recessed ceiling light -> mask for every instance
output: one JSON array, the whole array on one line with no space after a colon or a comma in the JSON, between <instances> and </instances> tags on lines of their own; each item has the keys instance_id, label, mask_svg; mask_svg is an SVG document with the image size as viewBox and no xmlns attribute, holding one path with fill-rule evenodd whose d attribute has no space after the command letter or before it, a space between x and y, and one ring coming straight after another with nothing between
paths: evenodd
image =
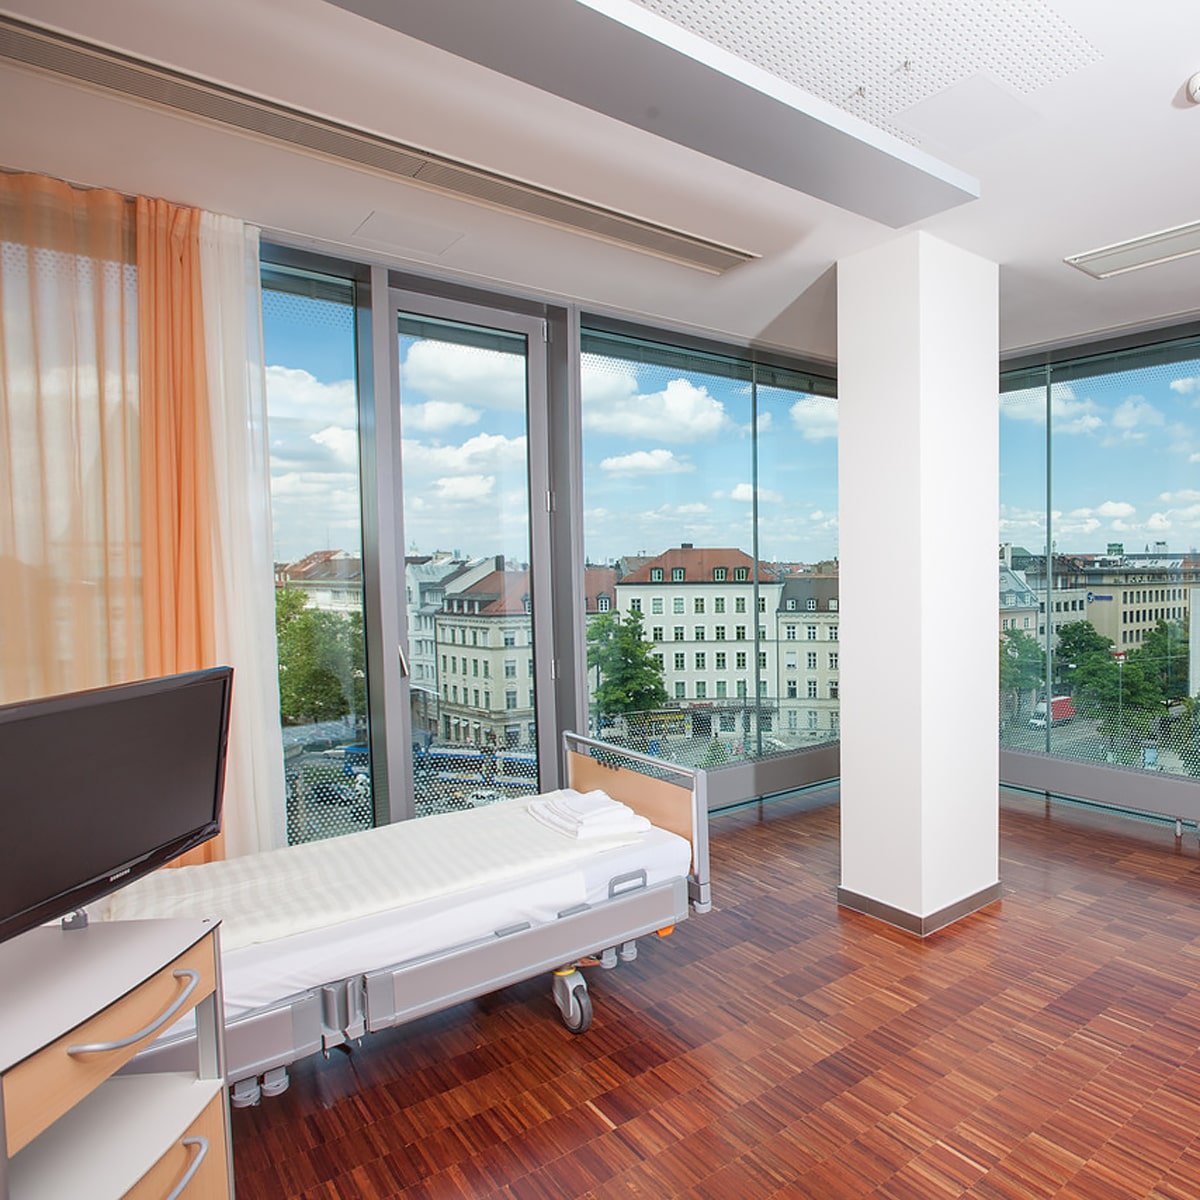
<instances>
[{"instance_id":1,"label":"recessed ceiling light","mask_svg":"<svg viewBox=\"0 0 1200 1200\"><path fill-rule=\"evenodd\" d=\"M1200 253L1200 220L1068 257L1065 262L1096 278L1101 279Z\"/></svg>"}]
</instances>

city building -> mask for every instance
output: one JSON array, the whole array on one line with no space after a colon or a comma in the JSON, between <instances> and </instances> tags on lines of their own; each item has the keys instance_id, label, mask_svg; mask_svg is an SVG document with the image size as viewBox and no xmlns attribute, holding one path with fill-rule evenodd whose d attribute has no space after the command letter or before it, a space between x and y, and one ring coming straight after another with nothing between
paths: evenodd
<instances>
[{"instance_id":1,"label":"city building","mask_svg":"<svg viewBox=\"0 0 1200 1200\"><path fill-rule=\"evenodd\" d=\"M775 634L777 675L774 691L779 700L781 716L778 731L789 739L836 739L839 727L840 697L840 657L838 579L830 576L798 576L784 580L776 616Z\"/></svg>"},{"instance_id":2,"label":"city building","mask_svg":"<svg viewBox=\"0 0 1200 1200\"><path fill-rule=\"evenodd\" d=\"M511 748L533 744L536 736L533 644L529 571L504 569L501 559L483 578L447 590L442 608L434 618L440 705L441 738L450 743Z\"/></svg>"},{"instance_id":3,"label":"city building","mask_svg":"<svg viewBox=\"0 0 1200 1200\"><path fill-rule=\"evenodd\" d=\"M344 613L361 612L363 579L361 555L341 550L322 550L312 552L296 562L276 565L276 587L296 589L304 593L306 606L325 611Z\"/></svg>"},{"instance_id":4,"label":"city building","mask_svg":"<svg viewBox=\"0 0 1200 1200\"><path fill-rule=\"evenodd\" d=\"M467 560L455 554L441 552L428 556L407 556L405 560L406 609L409 653L410 703L413 716L413 738L428 743L441 732L437 634L437 616L444 609L447 592L471 586L498 567L494 559Z\"/></svg>"},{"instance_id":5,"label":"city building","mask_svg":"<svg viewBox=\"0 0 1200 1200\"><path fill-rule=\"evenodd\" d=\"M783 585L767 563L757 564L746 552L731 548L701 548L687 543L648 559L616 582L617 606L622 611L641 614L645 636L662 668L668 702L660 722L662 733L705 739L720 733L742 737L772 728L779 702L771 687L777 677L771 627Z\"/></svg>"}]
</instances>

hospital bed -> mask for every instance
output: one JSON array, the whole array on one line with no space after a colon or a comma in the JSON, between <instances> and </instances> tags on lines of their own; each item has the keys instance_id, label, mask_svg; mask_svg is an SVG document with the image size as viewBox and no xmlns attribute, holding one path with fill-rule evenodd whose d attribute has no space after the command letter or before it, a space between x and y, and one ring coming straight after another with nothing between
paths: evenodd
<instances>
[{"instance_id":1,"label":"hospital bed","mask_svg":"<svg viewBox=\"0 0 1200 1200\"><path fill-rule=\"evenodd\" d=\"M636 957L638 938L671 929L690 914L709 910L706 773L568 733L564 737L568 787L582 793L600 790L650 820L651 829L625 840L575 841L538 823L528 812L528 797L214 864L158 873L116 894L102 916L112 919L194 916L220 916L227 1081L236 1107L285 1090L289 1064L311 1054L357 1043L369 1032L379 1031L543 973L552 975L552 996L568 1029L583 1033L591 1023L592 1005L580 963L608 968ZM195 1056L194 1031L181 1024L136 1058L132 1070L184 1070Z\"/></svg>"}]
</instances>

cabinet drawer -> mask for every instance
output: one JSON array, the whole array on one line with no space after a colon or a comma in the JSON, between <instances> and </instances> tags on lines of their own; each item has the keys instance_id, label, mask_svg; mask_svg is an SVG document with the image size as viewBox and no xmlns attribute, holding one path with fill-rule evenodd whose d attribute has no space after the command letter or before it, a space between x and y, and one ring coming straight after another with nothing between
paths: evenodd
<instances>
[{"instance_id":1,"label":"cabinet drawer","mask_svg":"<svg viewBox=\"0 0 1200 1200\"><path fill-rule=\"evenodd\" d=\"M222 1093L214 1097L189 1128L125 1196L124 1200L164 1200L176 1190L194 1166L194 1172L178 1195L178 1200L229 1200L229 1186L224 1097Z\"/></svg>"},{"instance_id":2,"label":"cabinet drawer","mask_svg":"<svg viewBox=\"0 0 1200 1200\"><path fill-rule=\"evenodd\" d=\"M210 935L111 1005L37 1053L14 1066L4 1077L4 1112L9 1156L14 1155L100 1084L167 1027L215 990L214 938ZM70 1048L125 1042L132 1034L147 1030L138 1040L109 1049L70 1054ZM160 1020L187 992L186 999L164 1022ZM188 972L179 978L174 972Z\"/></svg>"}]
</instances>

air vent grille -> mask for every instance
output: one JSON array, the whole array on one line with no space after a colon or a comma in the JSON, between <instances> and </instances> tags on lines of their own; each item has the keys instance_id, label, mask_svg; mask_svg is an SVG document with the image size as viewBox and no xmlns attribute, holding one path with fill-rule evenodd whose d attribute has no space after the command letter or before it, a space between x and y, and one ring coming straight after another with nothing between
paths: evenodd
<instances>
[{"instance_id":1,"label":"air vent grille","mask_svg":"<svg viewBox=\"0 0 1200 1200\"><path fill-rule=\"evenodd\" d=\"M10 18L0 15L0 57L18 65L42 71L299 148L341 162L359 166L654 255L714 274L758 257L757 255L529 184L446 159L390 139L250 95Z\"/></svg>"}]
</instances>

